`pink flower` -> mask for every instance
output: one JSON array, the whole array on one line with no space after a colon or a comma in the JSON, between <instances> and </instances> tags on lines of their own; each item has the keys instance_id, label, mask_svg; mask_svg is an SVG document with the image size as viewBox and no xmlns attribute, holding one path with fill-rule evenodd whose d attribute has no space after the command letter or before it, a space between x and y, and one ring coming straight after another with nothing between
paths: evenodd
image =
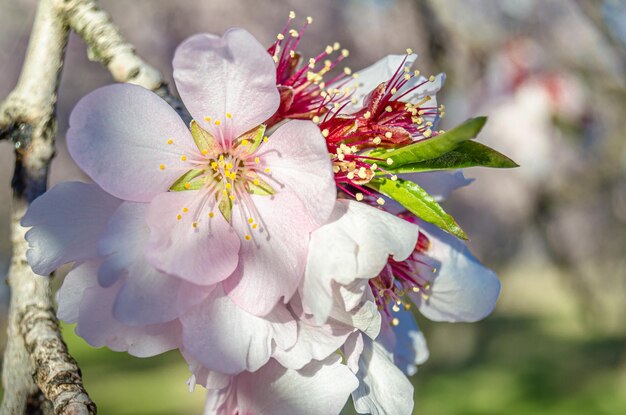
<instances>
[{"instance_id":1,"label":"pink flower","mask_svg":"<svg viewBox=\"0 0 626 415\"><path fill-rule=\"evenodd\" d=\"M222 38L207 34L193 36L179 47L174 58L174 76L181 96L195 121L190 132L174 111L155 94L132 85L117 85L101 88L82 99L71 114L68 147L73 158L104 190L123 200L150 203L145 219L151 231L146 253L150 262L160 270L198 285L211 285L222 282L226 293L240 306L258 315L267 314L281 297L289 299L301 278L309 232L325 221L333 208L335 189L323 138L313 123L302 121L287 123L276 131L268 142L263 137L262 123L275 112L278 102L273 62L256 40L242 29L231 29ZM178 180L181 187L172 186Z\"/></svg>"},{"instance_id":2,"label":"pink flower","mask_svg":"<svg viewBox=\"0 0 626 415\"><path fill-rule=\"evenodd\" d=\"M336 194L332 170L324 139L311 121L289 121L266 138L262 123L276 111L279 101L273 60L247 31L232 28L221 37L207 34L193 36L178 48L174 61L174 78L183 100L194 119L190 131L174 111L154 93L133 85L114 85L98 89L81 100L72 113L67 140L71 156L98 185L67 183L57 186L33 203L22 224L32 227L27 236L31 249L27 256L36 273L47 274L63 263L77 261L59 295L61 317L78 322L77 332L93 345L102 345L144 356L177 347L213 370L229 373L258 369L266 363L275 348L289 349L296 341L297 324L284 304L292 297L303 278L310 233L327 221L334 207Z\"/></svg>"}]
</instances>

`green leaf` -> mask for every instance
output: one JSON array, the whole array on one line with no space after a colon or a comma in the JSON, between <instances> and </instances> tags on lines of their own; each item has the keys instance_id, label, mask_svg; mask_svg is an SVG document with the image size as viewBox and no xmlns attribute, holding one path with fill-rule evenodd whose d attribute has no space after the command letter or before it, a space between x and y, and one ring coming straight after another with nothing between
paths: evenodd
<instances>
[{"instance_id":1,"label":"green leaf","mask_svg":"<svg viewBox=\"0 0 626 415\"><path fill-rule=\"evenodd\" d=\"M174 191L197 190L203 187L206 181L204 177L198 177L205 171L203 170L192 169L187 172L178 179L176 181L170 188L170 190ZM187 183L189 183L189 187L184 186Z\"/></svg>"},{"instance_id":2,"label":"green leaf","mask_svg":"<svg viewBox=\"0 0 626 415\"><path fill-rule=\"evenodd\" d=\"M190 130L195 143L198 149L205 154L214 154L218 147L215 137L211 134L202 128L197 124L195 120L192 120L190 124Z\"/></svg>"},{"instance_id":3,"label":"green leaf","mask_svg":"<svg viewBox=\"0 0 626 415\"><path fill-rule=\"evenodd\" d=\"M383 155L392 161L391 166L398 167L407 164L415 163L436 158L456 148L460 143L476 137L486 122L487 117L476 117L468 120L456 127L442 134L426 139L417 142L387 153Z\"/></svg>"},{"instance_id":4,"label":"green leaf","mask_svg":"<svg viewBox=\"0 0 626 415\"><path fill-rule=\"evenodd\" d=\"M394 165L386 167L386 170L393 173L411 173L438 170L444 170L464 168L480 166L494 168L510 168L519 167L514 161L495 150L489 147L474 141L466 141L461 143L454 149L436 158L419 162L406 164L396 167ZM383 172L378 173L383 175Z\"/></svg>"},{"instance_id":5,"label":"green leaf","mask_svg":"<svg viewBox=\"0 0 626 415\"><path fill-rule=\"evenodd\" d=\"M384 178L374 178L367 185L371 188L393 199L399 203L412 213L424 220L431 223L456 236L463 239L467 239L467 236L454 219L453 217L446 213L443 209L426 191L416 184L410 181L399 179L395 181Z\"/></svg>"}]
</instances>

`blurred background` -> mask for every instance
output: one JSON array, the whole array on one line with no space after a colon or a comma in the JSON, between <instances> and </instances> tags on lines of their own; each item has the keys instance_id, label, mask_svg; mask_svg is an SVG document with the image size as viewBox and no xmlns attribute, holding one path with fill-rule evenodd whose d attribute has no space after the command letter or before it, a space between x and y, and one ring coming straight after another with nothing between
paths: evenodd
<instances>
[{"instance_id":1,"label":"blurred background","mask_svg":"<svg viewBox=\"0 0 626 415\"><path fill-rule=\"evenodd\" d=\"M355 71L390 53L403 53L408 46L420 55L417 64L423 74L446 72L449 79L438 99L446 105L445 129L474 115L489 115L489 121L479 140L505 153L522 166L514 170L467 169L466 175L477 179L472 185L458 191L444 204L470 236L473 253L499 274L504 288L495 313L477 324L432 324L420 318L430 346L431 357L414 378L416 413L431 415L474 414L626 414L626 133L626 2L619 0L449 0L445 2L430 0L177 0L103 0L99 2L141 54L171 79L171 59L176 45L189 35L204 31L220 33L231 26L243 26L269 46L293 9L302 19L309 14L316 20L301 44L305 56L313 55L335 40L352 51L347 63ZM140 359L102 349L94 350L74 335L72 325L64 328L69 348L83 369L85 384L103 414L199 414L203 399L201 388L191 395L186 388L187 368L175 352L151 359ZM87 180L68 156L63 140L69 113L80 97L111 80L104 67L89 61L81 39L71 36L59 96L59 148L52 167L51 185L64 180ZM0 100L14 87L22 64L37 0L0 0ZM6 274L10 256L8 223L13 156L10 142L0 142L0 278ZM8 289L3 283L0 289L0 336L4 336Z\"/></svg>"}]
</instances>

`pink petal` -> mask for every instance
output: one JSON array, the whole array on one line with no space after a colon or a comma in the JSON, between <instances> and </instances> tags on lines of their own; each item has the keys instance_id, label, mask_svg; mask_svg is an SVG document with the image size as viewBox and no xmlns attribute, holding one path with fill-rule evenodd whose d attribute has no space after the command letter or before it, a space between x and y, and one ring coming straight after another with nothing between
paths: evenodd
<instances>
[{"instance_id":1,"label":"pink petal","mask_svg":"<svg viewBox=\"0 0 626 415\"><path fill-rule=\"evenodd\" d=\"M259 149L265 163L270 168L272 180L279 186L277 190L293 192L298 196L311 216L315 224L319 226L326 222L333 210L336 198L336 189L333 170L324 138L315 124L309 121L292 120L288 122L276 130L270 137L268 142Z\"/></svg>"},{"instance_id":2,"label":"pink petal","mask_svg":"<svg viewBox=\"0 0 626 415\"><path fill-rule=\"evenodd\" d=\"M222 37L210 34L198 34L187 39L177 48L173 62L175 83L182 99L192 116L203 128L228 141L233 139L261 124L273 115L278 107L280 99L276 84L276 72L274 62L263 46L249 33L242 29L234 28L225 32ZM220 127L216 126L216 119L220 122ZM231 114L233 118L228 118L226 114ZM212 119L207 122L206 117Z\"/></svg>"},{"instance_id":3,"label":"pink petal","mask_svg":"<svg viewBox=\"0 0 626 415\"><path fill-rule=\"evenodd\" d=\"M115 196L125 200L141 202L148 202L157 194L168 190L171 184L186 171L187 163L180 159L182 154L197 150L187 127L175 111L162 99L150 91L138 86L127 84L114 84L97 89L79 101L70 117L70 128L67 134L67 143L69 152L78 165L98 184L105 190ZM166 144L170 138L174 141L172 145Z\"/></svg>"},{"instance_id":4,"label":"pink petal","mask_svg":"<svg viewBox=\"0 0 626 415\"><path fill-rule=\"evenodd\" d=\"M106 346L115 351L126 351L133 356L144 357L153 356L175 348L180 344L180 323L176 320L168 323L133 327L122 324L113 317L112 307L120 286L120 282L108 288L102 288L97 283L97 271L100 261L89 261L77 267L69 273L59 295L60 309L60 318L78 316L78 323L76 329L77 334L94 347ZM76 311L77 299L82 291L79 309Z\"/></svg>"},{"instance_id":5,"label":"pink petal","mask_svg":"<svg viewBox=\"0 0 626 415\"><path fill-rule=\"evenodd\" d=\"M128 270L128 274L120 288L113 307L114 315L120 322L130 325L140 325L162 323L178 318L193 306L207 297L216 286L198 286L175 277L170 276L157 270L141 256Z\"/></svg>"},{"instance_id":6,"label":"pink petal","mask_svg":"<svg viewBox=\"0 0 626 415\"><path fill-rule=\"evenodd\" d=\"M402 372L392 361L393 357L388 354L382 345L364 337L364 347L360 358L357 376L360 382L358 387L352 394L356 411L359 413L411 415L414 403L413 396L413 386Z\"/></svg>"},{"instance_id":7,"label":"pink petal","mask_svg":"<svg viewBox=\"0 0 626 415\"><path fill-rule=\"evenodd\" d=\"M99 283L106 287L116 282L120 277L125 277L114 304L114 316L125 324L138 325L167 322L176 318L206 297L212 291L213 286L197 286L159 271L147 261L144 252L149 236L149 229L146 223L146 216L150 204L129 202L125 202L114 213L104 231L98 245L100 255L106 258L98 271Z\"/></svg>"},{"instance_id":8,"label":"pink petal","mask_svg":"<svg viewBox=\"0 0 626 415\"><path fill-rule=\"evenodd\" d=\"M287 370L273 360L255 373L245 373L237 377L237 385L236 394L239 414L271 415L282 414L298 414L317 415L338 414L344 406L349 395L357 386L357 382L354 376L346 366L341 364L339 356L334 355L321 362L313 362L300 370Z\"/></svg>"},{"instance_id":9,"label":"pink petal","mask_svg":"<svg viewBox=\"0 0 626 415\"><path fill-rule=\"evenodd\" d=\"M98 271L98 283L104 287L108 287L117 281L139 257L144 255L143 252L149 233L145 218L149 205L145 203L123 202L111 216L98 241L98 255L104 259Z\"/></svg>"},{"instance_id":10,"label":"pink petal","mask_svg":"<svg viewBox=\"0 0 626 415\"><path fill-rule=\"evenodd\" d=\"M25 255L34 272L40 275L48 275L62 264L97 257L96 246L98 238L109 218L122 201L111 196L95 185L76 182L65 182L57 185L34 201L22 220L21 224L26 227L32 227L26 234L26 239L29 244L29 249Z\"/></svg>"},{"instance_id":11,"label":"pink petal","mask_svg":"<svg viewBox=\"0 0 626 415\"><path fill-rule=\"evenodd\" d=\"M236 268L239 255L240 239L218 210L213 218L209 218L209 205L201 206L201 197L199 191L165 192L156 197L151 204L147 216L147 222L151 232L149 245L145 252L150 262L160 270L199 285L210 285L221 281L228 277ZM197 222L197 227L193 227L193 222ZM180 213L181 220L176 219ZM183 212L184 207L189 212Z\"/></svg>"},{"instance_id":12,"label":"pink petal","mask_svg":"<svg viewBox=\"0 0 626 415\"><path fill-rule=\"evenodd\" d=\"M186 315L182 316L184 347L189 354L209 369L228 374L235 374L245 370L256 371L269 360L274 344L279 344L285 348L296 343L296 323L284 306L279 306L265 318L258 317L248 313L237 306L218 288L204 301L190 310Z\"/></svg>"},{"instance_id":13,"label":"pink petal","mask_svg":"<svg viewBox=\"0 0 626 415\"><path fill-rule=\"evenodd\" d=\"M308 215L295 195L287 192L281 192L271 197L251 195L260 215L263 225L263 231L253 230L249 231L252 237L250 241L242 240L239 265L234 274L223 283L224 290L236 304L250 313L261 316L271 312L282 297L286 303L296 290L303 277L311 225L308 219ZM248 223L240 217L238 204L233 208L233 226L239 230L248 228Z\"/></svg>"}]
</instances>

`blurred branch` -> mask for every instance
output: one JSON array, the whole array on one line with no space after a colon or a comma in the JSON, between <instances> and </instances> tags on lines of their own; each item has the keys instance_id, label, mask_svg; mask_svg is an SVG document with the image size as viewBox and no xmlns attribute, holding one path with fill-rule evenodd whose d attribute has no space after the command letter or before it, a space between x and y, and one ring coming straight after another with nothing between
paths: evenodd
<instances>
[{"instance_id":1,"label":"blurred branch","mask_svg":"<svg viewBox=\"0 0 626 415\"><path fill-rule=\"evenodd\" d=\"M25 229L20 226L20 221L31 202L45 191L50 163L54 153L54 142L56 131L56 101L68 32L60 7L60 0L40 0L27 53L18 84L0 106L0 130L4 136L12 139L15 145L16 159L13 180L13 212L11 224L13 248L12 261L7 281L12 291L8 325L8 340L4 356L2 378L4 397L0 411L2 415L15 415L24 413L27 404L41 412L49 412L51 408L57 414L95 414L96 409L83 387L80 371L62 339L51 299L49 279L35 276L25 260L27 244L24 238ZM46 405L41 393L50 403Z\"/></svg>"},{"instance_id":2,"label":"blurred branch","mask_svg":"<svg viewBox=\"0 0 626 415\"><path fill-rule=\"evenodd\" d=\"M169 103L186 121L191 121L181 101L172 95L167 84L159 71L143 60L136 52L133 46L120 34L119 30L113 23L109 14L101 9L95 0L65 0L65 14L71 29L81 36L88 46L88 54L91 60L97 61L107 67L114 79L119 82L126 82L136 84L152 90Z\"/></svg>"}]
</instances>

